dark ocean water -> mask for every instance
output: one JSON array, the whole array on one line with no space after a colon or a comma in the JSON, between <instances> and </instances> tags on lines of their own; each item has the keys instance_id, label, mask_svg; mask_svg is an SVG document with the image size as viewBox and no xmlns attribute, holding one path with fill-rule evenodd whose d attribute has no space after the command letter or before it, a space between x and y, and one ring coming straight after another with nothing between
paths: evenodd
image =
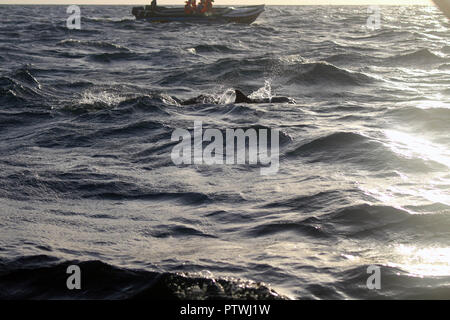
<instances>
[{"instance_id":1,"label":"dark ocean water","mask_svg":"<svg viewBox=\"0 0 450 320\"><path fill-rule=\"evenodd\" d=\"M0 46L0 298L124 298L128 297L235 298L276 298L268 286L280 294L299 299L450 298L450 37L448 21L434 7L382 7L381 30L366 29L367 7L271 7L252 25L153 24L133 20L130 7L81 7L82 30L66 29L66 6L1 6ZM172 132L178 128L193 129L195 119L203 122L204 128L276 128L280 130L280 169L277 175L261 176L259 166L176 166L171 162ZM295 98L297 104L231 104L225 94L235 87L260 98L279 95ZM67 265L79 263L85 279L82 291L69 292L65 287ZM382 290L367 290L367 268L371 265L381 266ZM185 99L205 93L221 100L221 104L180 105L177 99Z\"/></svg>"}]
</instances>

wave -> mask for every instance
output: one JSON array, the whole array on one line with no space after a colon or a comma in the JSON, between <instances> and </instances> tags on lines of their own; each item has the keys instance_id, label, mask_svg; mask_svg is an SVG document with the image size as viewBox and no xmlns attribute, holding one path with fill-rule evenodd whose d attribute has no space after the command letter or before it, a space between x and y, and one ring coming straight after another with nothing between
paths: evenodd
<instances>
[{"instance_id":1,"label":"wave","mask_svg":"<svg viewBox=\"0 0 450 320\"><path fill-rule=\"evenodd\" d=\"M51 42L53 46L54 44L55 37L59 37L64 38L69 34L71 36L83 35L87 35L91 36L100 34L101 32L95 25L90 28L86 27L86 25L80 29L73 29L69 30L64 22L58 21L60 19L40 19L36 21L31 21L31 19L22 24L18 24L21 35L19 36L23 37L28 34L32 34L33 36L32 40L38 40L44 42ZM24 15L27 16L29 13ZM68 17L63 17L66 19Z\"/></svg>"},{"instance_id":2,"label":"wave","mask_svg":"<svg viewBox=\"0 0 450 320\"><path fill-rule=\"evenodd\" d=\"M371 230L375 230L386 231L388 225L399 224L408 219L411 215L407 211L388 206L362 204L343 208L333 213L320 217L321 223L331 223L335 232L348 235L360 235L363 233L367 234Z\"/></svg>"},{"instance_id":3,"label":"wave","mask_svg":"<svg viewBox=\"0 0 450 320\"><path fill-rule=\"evenodd\" d=\"M351 145L368 143L370 144L375 143L365 136L356 133L348 132L338 132L322 137L316 139L308 143L304 144L293 150L288 153L290 155L305 155L313 153L317 151L325 150L330 151L333 149L344 149Z\"/></svg>"},{"instance_id":4,"label":"wave","mask_svg":"<svg viewBox=\"0 0 450 320\"><path fill-rule=\"evenodd\" d=\"M126 200L154 201L169 202L176 202L185 205L197 205L209 203L213 200L211 196L204 193L179 190L167 190L155 188L138 182L126 177L119 177L111 174L107 175L97 175L89 170L88 172L82 175L70 172L40 172L39 176L30 176L23 172L18 171L3 176L4 181L8 181L8 186L0 186L0 196L5 198L16 199L16 200L57 198L78 199Z\"/></svg>"},{"instance_id":5,"label":"wave","mask_svg":"<svg viewBox=\"0 0 450 320\"><path fill-rule=\"evenodd\" d=\"M139 94L127 93L123 94L119 91L112 88L107 88L104 90L98 90L89 89L93 86L89 83L79 82L69 85L79 85L81 89L87 86L88 90L84 91L78 99L70 104L65 105L62 110L77 114L105 111L115 109L120 114L132 114L138 112L152 113L156 115L165 116L171 115L168 108L175 106L179 106L179 100L168 95L159 93Z\"/></svg>"},{"instance_id":6,"label":"wave","mask_svg":"<svg viewBox=\"0 0 450 320\"><path fill-rule=\"evenodd\" d=\"M93 61L101 63L109 63L123 61L138 59L139 59L139 55L133 52L127 51L121 51L123 52L104 53L92 54L88 55L88 58Z\"/></svg>"},{"instance_id":7,"label":"wave","mask_svg":"<svg viewBox=\"0 0 450 320\"><path fill-rule=\"evenodd\" d=\"M450 47L449 45L445 45L447 46L442 47L441 51L444 53L450 54Z\"/></svg>"},{"instance_id":8,"label":"wave","mask_svg":"<svg viewBox=\"0 0 450 320\"><path fill-rule=\"evenodd\" d=\"M439 70L447 71L450 70L450 64L448 63L444 64L443 64L438 67L438 71Z\"/></svg>"},{"instance_id":9,"label":"wave","mask_svg":"<svg viewBox=\"0 0 450 320\"><path fill-rule=\"evenodd\" d=\"M336 235L357 238L372 238L393 241L397 239L403 241L416 241L425 237L431 241L435 236L439 241L450 238L450 234L448 231L448 226L450 222L450 216L442 211L443 204L433 204L431 207L427 206L428 210L438 208L438 210L433 211L429 214L417 214L411 213L410 209L381 205L365 204L346 206L333 212L318 217L316 223L323 231ZM448 206L444 206L448 210Z\"/></svg>"},{"instance_id":10,"label":"wave","mask_svg":"<svg viewBox=\"0 0 450 320\"><path fill-rule=\"evenodd\" d=\"M0 299L7 300L79 299L102 300L132 299L139 300L232 300L279 300L288 298L279 294L265 284L236 279L225 279L186 274L163 273L115 267L99 261L68 261L62 262L50 256L41 255L25 257L12 261L1 261L0 266ZM66 282L68 278L67 269L71 265L78 265L82 273L82 289L71 291L66 288Z\"/></svg>"},{"instance_id":11,"label":"wave","mask_svg":"<svg viewBox=\"0 0 450 320\"><path fill-rule=\"evenodd\" d=\"M66 47L77 48L91 48L105 50L121 51L126 52L130 52L131 50L126 47L105 41L85 40L71 39L67 39L59 42L59 44Z\"/></svg>"},{"instance_id":12,"label":"wave","mask_svg":"<svg viewBox=\"0 0 450 320\"><path fill-rule=\"evenodd\" d=\"M136 22L136 19L132 17L120 17L116 18L98 17L84 17L83 20L87 22L92 22L97 23L102 22L118 24L128 23L132 22L132 23Z\"/></svg>"},{"instance_id":13,"label":"wave","mask_svg":"<svg viewBox=\"0 0 450 320\"><path fill-rule=\"evenodd\" d=\"M329 239L343 237L358 239L373 239L394 241L394 239L415 241L424 237L431 241L434 237L439 240L450 239L448 228L450 221L449 206L437 203L431 205L419 207L398 208L386 205L364 203L355 205L339 191L329 191L310 196L300 197L279 202L270 203L267 207L274 211L287 207L300 213L299 218L306 214L315 214L311 216L294 220L281 220L273 219L268 215L269 220L252 227L245 231L248 236L255 237L261 237L277 235L279 237L283 234L288 237L294 235L330 241ZM413 214L412 210L416 212L421 214Z\"/></svg>"},{"instance_id":14,"label":"wave","mask_svg":"<svg viewBox=\"0 0 450 320\"><path fill-rule=\"evenodd\" d=\"M148 138L147 142L153 142L154 138L164 138L155 133L162 133L167 138L170 129L159 122L147 119L135 120L131 119L124 123L105 125L105 123L114 119L114 115L106 112L93 114L92 116L88 113L84 118L82 114L77 120L72 123L53 123L34 133L31 137L38 146L45 147L67 148L78 147L91 147L98 143L108 144L109 139L114 138L118 139L122 138L126 139L132 137ZM94 119L104 125L89 124ZM88 121L88 124L82 124L84 120ZM151 132L154 136L147 137Z\"/></svg>"},{"instance_id":15,"label":"wave","mask_svg":"<svg viewBox=\"0 0 450 320\"><path fill-rule=\"evenodd\" d=\"M372 60L375 58L355 52L352 53L342 53L333 55L326 58L325 61L331 64L339 63L346 64L354 64L363 63L367 64L368 59Z\"/></svg>"},{"instance_id":16,"label":"wave","mask_svg":"<svg viewBox=\"0 0 450 320\"><path fill-rule=\"evenodd\" d=\"M432 132L442 132L450 129L450 109L446 108L432 108L426 109L414 107L405 107L407 108L396 109L392 109L386 112L387 116L394 117L403 123L407 123L413 126L419 126L422 128Z\"/></svg>"},{"instance_id":17,"label":"wave","mask_svg":"<svg viewBox=\"0 0 450 320\"><path fill-rule=\"evenodd\" d=\"M433 204L423 205L414 205L406 206L405 208L409 210L423 214L430 214L434 213L445 214L450 214L450 205L445 204L441 203L431 203Z\"/></svg>"},{"instance_id":18,"label":"wave","mask_svg":"<svg viewBox=\"0 0 450 320\"><path fill-rule=\"evenodd\" d=\"M264 75L264 74L269 67L280 62L278 60L266 57L259 57L255 58L240 59L234 58L222 58L199 69L197 66L189 68L183 68L183 71L173 73L158 82L161 85L169 85L182 84L187 82L192 83L203 83L205 78L210 79L210 81L218 81L224 84L229 82L230 84L237 80L241 81L245 79L255 79Z\"/></svg>"},{"instance_id":19,"label":"wave","mask_svg":"<svg viewBox=\"0 0 450 320\"><path fill-rule=\"evenodd\" d=\"M325 288L334 287L329 294L326 290L315 290L318 292L317 297L324 299L392 299L392 298L409 300L450 299L450 290L449 285L450 277L444 276L424 277L420 275L415 275L403 270L399 267L382 264L377 264L381 272L382 286L382 290L368 290L366 285L368 276L368 271L369 265L365 265L349 268L343 271L338 282L332 283L326 283L320 286ZM341 294L336 298L336 292Z\"/></svg>"},{"instance_id":20,"label":"wave","mask_svg":"<svg viewBox=\"0 0 450 320\"><path fill-rule=\"evenodd\" d=\"M149 112L158 114L164 116L169 116L170 114L167 107L170 106L179 106L179 102L175 98L165 94L160 94L156 93L151 95L140 96L128 99L125 100L119 103L118 108L131 107L136 110L142 110L147 113Z\"/></svg>"},{"instance_id":21,"label":"wave","mask_svg":"<svg viewBox=\"0 0 450 320\"><path fill-rule=\"evenodd\" d=\"M415 66L420 65L432 64L436 64L445 62L450 61L450 59L439 56L428 49L420 49L420 50L405 54L394 56L386 59L389 61L398 64L406 64L410 65L411 64Z\"/></svg>"},{"instance_id":22,"label":"wave","mask_svg":"<svg viewBox=\"0 0 450 320\"><path fill-rule=\"evenodd\" d=\"M28 110L30 111L25 111L9 112L5 113L0 111L0 132L8 133L18 128L25 126L30 125L52 119L52 115L51 111L39 110Z\"/></svg>"},{"instance_id":23,"label":"wave","mask_svg":"<svg viewBox=\"0 0 450 320\"><path fill-rule=\"evenodd\" d=\"M392 41L397 38L404 41L408 41L412 39L417 36L416 32L405 30L400 30L402 31L392 29L382 30L373 33L369 33L368 35L360 36L350 36L344 37L344 39L352 41L358 40L363 41L375 41L373 40L382 41Z\"/></svg>"},{"instance_id":24,"label":"wave","mask_svg":"<svg viewBox=\"0 0 450 320\"><path fill-rule=\"evenodd\" d=\"M235 86L248 81L254 82L258 79L265 79L275 77L279 80L280 84L298 84L307 86L314 85L359 86L368 85L378 80L369 76L359 72L350 71L325 62L308 63L302 62L302 58L293 60L288 57L286 58L256 57L243 59L229 58L222 59L210 64L199 70L194 68L174 73L169 76L165 77L158 82L161 85L173 85L187 83L202 83L205 77L210 78L225 85Z\"/></svg>"},{"instance_id":25,"label":"wave","mask_svg":"<svg viewBox=\"0 0 450 320\"><path fill-rule=\"evenodd\" d=\"M285 221L276 222L266 223L253 227L247 231L248 236L255 237L261 237L277 235L279 236L280 233L287 234L293 233L302 236L317 238L323 238L325 239L334 237L333 235L322 230L319 227L302 222Z\"/></svg>"},{"instance_id":26,"label":"wave","mask_svg":"<svg viewBox=\"0 0 450 320\"><path fill-rule=\"evenodd\" d=\"M41 89L41 85L37 79L35 78L27 67L24 67L17 70L8 76L0 77L0 100L7 106L21 106L25 103L32 105L40 102L42 105L45 95Z\"/></svg>"},{"instance_id":27,"label":"wave","mask_svg":"<svg viewBox=\"0 0 450 320\"><path fill-rule=\"evenodd\" d=\"M301 66L305 71L291 78L287 83L290 84L315 85L323 85L323 84L339 86L360 86L369 84L375 82L375 79L361 73L349 71L342 68L339 68L331 64L325 63L314 63L310 64L305 64Z\"/></svg>"},{"instance_id":28,"label":"wave","mask_svg":"<svg viewBox=\"0 0 450 320\"><path fill-rule=\"evenodd\" d=\"M185 109L195 108L197 110L201 110L205 114L214 115L218 117L225 117L223 118L234 117L240 119L244 116L247 117L241 122L257 122L256 119L258 119L265 113L264 110L254 108L250 105L240 104L216 104L212 105L207 103L206 105L200 106L196 105L192 106L186 106ZM254 119L256 121L251 121Z\"/></svg>"},{"instance_id":29,"label":"wave","mask_svg":"<svg viewBox=\"0 0 450 320\"><path fill-rule=\"evenodd\" d=\"M157 226L150 231L145 233L157 238L180 237L190 237L217 238L216 236L209 234L203 232L195 228L182 225L161 225Z\"/></svg>"},{"instance_id":30,"label":"wave","mask_svg":"<svg viewBox=\"0 0 450 320\"><path fill-rule=\"evenodd\" d=\"M261 131L265 130L267 134L267 142L270 147L271 142L272 132L272 128L263 125L253 124L251 125L246 125L234 126L226 128L222 128L214 127L214 129L221 131L223 137L228 138L227 130L235 130L233 131L241 130L244 132L251 130L255 132L258 139L260 138ZM292 142L292 137L287 133L282 130L278 130L279 140L279 146L283 146L287 145ZM203 125L203 130L208 129L208 125ZM245 144L247 148L249 140L245 139ZM231 141L228 140L224 140L225 145ZM193 136L193 129L191 129L192 134ZM225 155L225 149L224 152ZM192 128L192 123L191 126Z\"/></svg>"},{"instance_id":31,"label":"wave","mask_svg":"<svg viewBox=\"0 0 450 320\"><path fill-rule=\"evenodd\" d=\"M206 194L193 192L157 192L141 191L130 189L125 189L117 188L117 183L113 182L114 183L100 184L92 184L88 187L92 187L96 188L83 197L83 198L114 200L132 200L155 201L162 201L177 202L184 205L197 205L210 203L211 201L210 197Z\"/></svg>"},{"instance_id":32,"label":"wave","mask_svg":"<svg viewBox=\"0 0 450 320\"><path fill-rule=\"evenodd\" d=\"M417 158L405 158L392 151L381 142L357 133L349 132L337 132L315 139L307 143L304 143L286 152L286 157L290 160L299 157L309 157L311 162L325 162L349 164L358 165L365 169L384 172L391 170L405 170L413 172L427 172L437 170L447 170L446 166L434 161L428 161Z\"/></svg>"},{"instance_id":33,"label":"wave","mask_svg":"<svg viewBox=\"0 0 450 320\"><path fill-rule=\"evenodd\" d=\"M359 190L346 190L345 196L342 191L333 190L328 191L324 191L310 195L304 195L286 199L276 201L265 204L262 208L267 209L288 208L300 211L303 213L319 211L325 211L332 207L342 206L350 203L347 199L350 193L356 192ZM356 194L360 196L360 194Z\"/></svg>"}]
</instances>

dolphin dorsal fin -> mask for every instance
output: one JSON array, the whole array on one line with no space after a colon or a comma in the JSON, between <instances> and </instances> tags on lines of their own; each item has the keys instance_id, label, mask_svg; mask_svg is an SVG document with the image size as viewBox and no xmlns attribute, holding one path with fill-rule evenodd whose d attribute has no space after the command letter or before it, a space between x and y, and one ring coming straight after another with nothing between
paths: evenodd
<instances>
[{"instance_id":1,"label":"dolphin dorsal fin","mask_svg":"<svg viewBox=\"0 0 450 320\"><path fill-rule=\"evenodd\" d=\"M235 103L250 103L253 101L249 98L239 90L236 89L235 91L236 97Z\"/></svg>"}]
</instances>

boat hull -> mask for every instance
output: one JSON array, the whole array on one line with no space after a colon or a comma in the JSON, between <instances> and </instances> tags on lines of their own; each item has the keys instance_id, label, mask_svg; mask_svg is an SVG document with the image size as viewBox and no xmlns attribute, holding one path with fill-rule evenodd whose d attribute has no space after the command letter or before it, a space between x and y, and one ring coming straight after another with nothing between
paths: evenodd
<instances>
[{"instance_id":1,"label":"boat hull","mask_svg":"<svg viewBox=\"0 0 450 320\"><path fill-rule=\"evenodd\" d=\"M135 7L132 12L136 19L141 20L158 23L177 22L200 23L233 23L252 24L265 10L264 4L259 6L253 6L234 8L215 8L210 14L185 14L184 8L170 8L158 7L157 10L150 10L143 7Z\"/></svg>"}]
</instances>

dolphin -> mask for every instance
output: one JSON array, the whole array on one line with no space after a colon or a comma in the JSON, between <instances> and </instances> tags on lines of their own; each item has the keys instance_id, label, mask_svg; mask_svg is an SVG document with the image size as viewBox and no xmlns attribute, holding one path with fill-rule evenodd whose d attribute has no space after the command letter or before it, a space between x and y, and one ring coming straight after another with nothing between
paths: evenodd
<instances>
[{"instance_id":1,"label":"dolphin","mask_svg":"<svg viewBox=\"0 0 450 320\"><path fill-rule=\"evenodd\" d=\"M199 96L186 100L180 102L181 105L186 105L205 104L218 104L218 100L212 96L203 95L199 95Z\"/></svg>"},{"instance_id":2,"label":"dolphin","mask_svg":"<svg viewBox=\"0 0 450 320\"><path fill-rule=\"evenodd\" d=\"M295 103L295 100L288 97L276 97L260 99L252 99L247 96L239 90L235 90L235 92L236 98L235 103L244 103L253 104L274 103Z\"/></svg>"},{"instance_id":3,"label":"dolphin","mask_svg":"<svg viewBox=\"0 0 450 320\"><path fill-rule=\"evenodd\" d=\"M247 97L242 91L235 89L235 99L234 103L258 104L271 103L291 103L296 104L295 100L288 97L276 97L260 99L254 99ZM199 95L199 96L180 102L181 105L209 104L218 104L219 100L211 96L203 95Z\"/></svg>"}]
</instances>

